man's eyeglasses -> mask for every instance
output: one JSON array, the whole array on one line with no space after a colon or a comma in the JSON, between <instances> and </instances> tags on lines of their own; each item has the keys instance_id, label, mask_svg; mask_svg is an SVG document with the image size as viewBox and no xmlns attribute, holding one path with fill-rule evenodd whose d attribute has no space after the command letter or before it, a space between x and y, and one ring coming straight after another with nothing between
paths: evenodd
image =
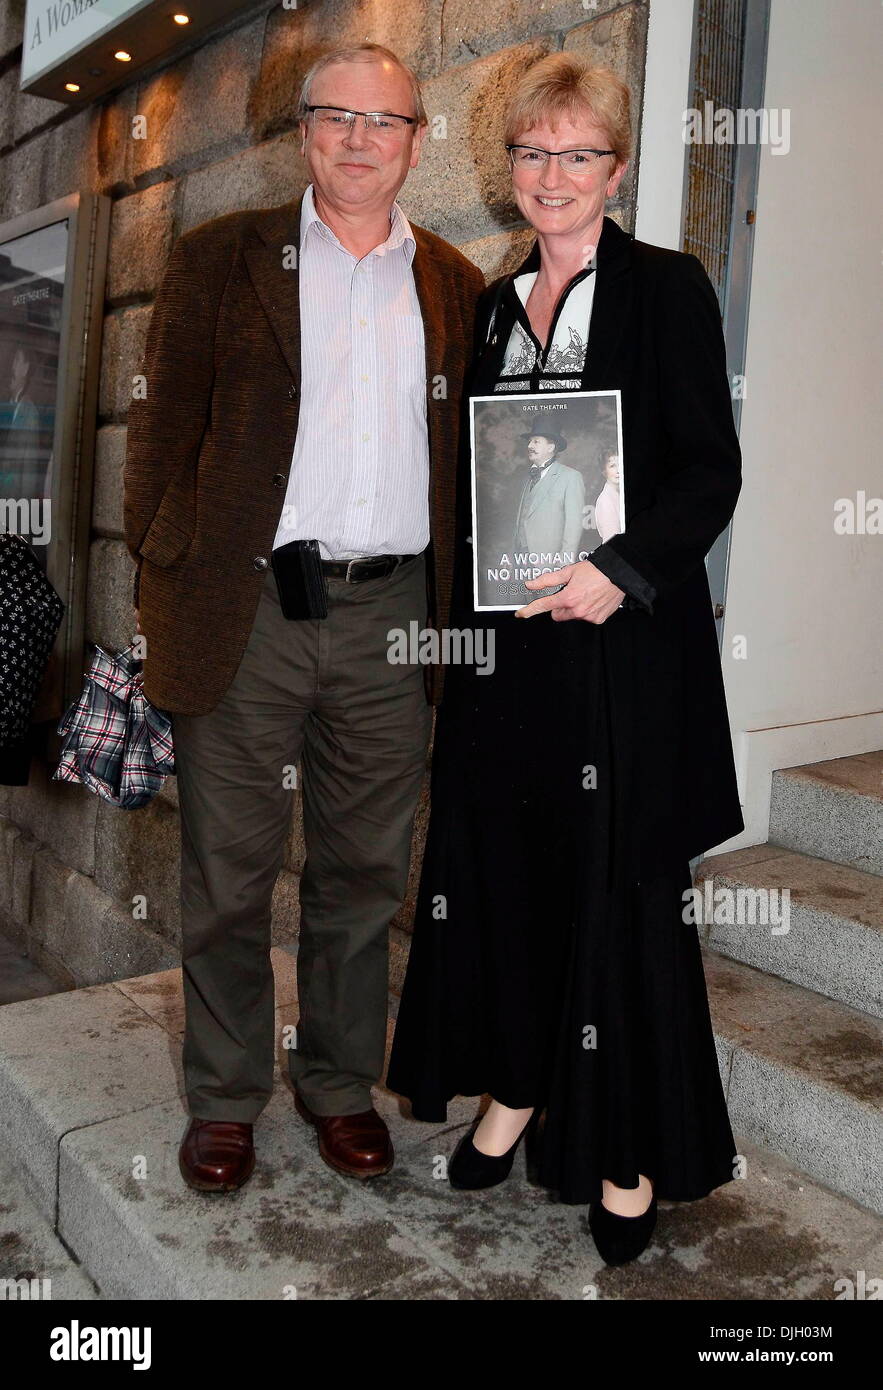
<instances>
[{"instance_id":1,"label":"man's eyeglasses","mask_svg":"<svg viewBox=\"0 0 883 1390\"><path fill-rule=\"evenodd\" d=\"M586 173L594 167L598 159L606 155L616 154L614 150L603 150L587 148L556 152L524 145L506 145L513 168L539 170L545 168L552 156L557 157L560 167L570 174Z\"/></svg>"},{"instance_id":2,"label":"man's eyeglasses","mask_svg":"<svg viewBox=\"0 0 883 1390\"><path fill-rule=\"evenodd\" d=\"M416 125L416 118L387 112L370 112L354 111L339 107L310 105L306 107L306 111L313 116L315 125L323 130L348 134L353 128L357 116L364 117L365 129L380 135L402 134L412 125Z\"/></svg>"}]
</instances>

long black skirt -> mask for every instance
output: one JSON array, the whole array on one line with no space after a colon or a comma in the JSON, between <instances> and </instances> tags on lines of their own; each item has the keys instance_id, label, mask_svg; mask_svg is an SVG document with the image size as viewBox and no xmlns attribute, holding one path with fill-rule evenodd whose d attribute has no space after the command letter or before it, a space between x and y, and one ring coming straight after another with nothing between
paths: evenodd
<instances>
[{"instance_id":1,"label":"long black skirt","mask_svg":"<svg viewBox=\"0 0 883 1390\"><path fill-rule=\"evenodd\" d=\"M416 1119L443 1122L452 1097L488 1094L508 1107L546 1110L538 1177L568 1204L601 1200L603 1178L630 1189L646 1174L663 1200L696 1200L734 1177L735 1145L721 1085L697 930L683 914L691 879L686 859L645 876L629 846L629 818L637 818L640 780L628 773L629 724L610 674L610 624L631 622L630 614L617 613L602 626L576 620L556 624L547 613L527 620L505 613L462 613L463 623L493 632L493 674L474 665L450 666L436 727L430 818L412 943L387 1078L389 1088L410 1099Z\"/></svg>"}]
</instances>

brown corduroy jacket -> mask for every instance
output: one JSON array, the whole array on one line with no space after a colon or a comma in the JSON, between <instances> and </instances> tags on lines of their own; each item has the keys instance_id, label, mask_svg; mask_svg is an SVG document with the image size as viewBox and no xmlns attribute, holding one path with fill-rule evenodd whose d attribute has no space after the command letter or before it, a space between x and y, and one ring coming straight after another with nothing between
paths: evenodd
<instances>
[{"instance_id":1,"label":"brown corduroy jacket","mask_svg":"<svg viewBox=\"0 0 883 1390\"><path fill-rule=\"evenodd\" d=\"M230 213L197 226L177 239L153 308L141 376L136 381L129 413L124 486L125 539L137 567L133 597L145 638L144 691L151 703L171 712L203 714L214 708L232 681L250 635L284 501L298 423L300 388L300 329L297 257L301 198L274 208ZM447 625L451 591L460 397L463 375L471 353L475 303L485 283L479 269L439 237L412 224L417 245L412 267L425 328L430 470L429 614L436 628ZM427 696L435 704L441 697L443 667L426 667Z\"/></svg>"}]
</instances>

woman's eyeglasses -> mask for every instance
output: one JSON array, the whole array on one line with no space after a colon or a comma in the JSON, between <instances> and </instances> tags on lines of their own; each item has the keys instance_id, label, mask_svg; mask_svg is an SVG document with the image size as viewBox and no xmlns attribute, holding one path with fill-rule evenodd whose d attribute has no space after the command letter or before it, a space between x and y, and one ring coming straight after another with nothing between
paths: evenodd
<instances>
[{"instance_id":1,"label":"woman's eyeglasses","mask_svg":"<svg viewBox=\"0 0 883 1390\"><path fill-rule=\"evenodd\" d=\"M570 174L586 173L593 168L599 158L617 153L613 150L585 149L576 149L557 152L524 145L506 145L513 168L539 170L545 168L552 156L558 159L560 167Z\"/></svg>"}]
</instances>

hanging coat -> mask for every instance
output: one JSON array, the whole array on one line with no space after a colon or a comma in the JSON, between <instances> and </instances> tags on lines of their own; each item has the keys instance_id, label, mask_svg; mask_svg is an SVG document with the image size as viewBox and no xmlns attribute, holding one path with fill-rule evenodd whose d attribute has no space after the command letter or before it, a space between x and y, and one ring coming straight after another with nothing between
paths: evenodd
<instances>
[{"instance_id":1,"label":"hanging coat","mask_svg":"<svg viewBox=\"0 0 883 1390\"><path fill-rule=\"evenodd\" d=\"M28 783L31 755L30 722L66 606L46 576L30 544L17 533L1 533L0 538L0 785L24 785Z\"/></svg>"}]
</instances>

